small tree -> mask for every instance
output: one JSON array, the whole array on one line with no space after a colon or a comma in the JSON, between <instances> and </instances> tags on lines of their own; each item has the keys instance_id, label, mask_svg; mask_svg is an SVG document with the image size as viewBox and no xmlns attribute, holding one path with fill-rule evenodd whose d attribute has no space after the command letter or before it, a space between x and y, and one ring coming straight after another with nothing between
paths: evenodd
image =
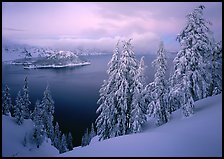
<instances>
[{"instance_id":1,"label":"small tree","mask_svg":"<svg viewBox=\"0 0 224 159\"><path fill-rule=\"evenodd\" d=\"M61 140L60 148L59 151L60 153L64 153L64 152L68 151L67 146L66 138L64 134L63 133Z\"/></svg>"},{"instance_id":2,"label":"small tree","mask_svg":"<svg viewBox=\"0 0 224 159\"><path fill-rule=\"evenodd\" d=\"M23 104L23 99L19 90L16 100L15 111L14 113L17 124L20 125L23 123L24 119L24 112L25 108Z\"/></svg>"},{"instance_id":3,"label":"small tree","mask_svg":"<svg viewBox=\"0 0 224 159\"><path fill-rule=\"evenodd\" d=\"M54 109L54 102L51 96L50 89L49 91L49 86L47 86L45 91L44 92L44 96L41 102L41 103L43 106L44 111L43 118L43 123L47 134L47 138L48 136L53 142L54 130L53 125L53 121L54 117L53 116L55 107Z\"/></svg>"},{"instance_id":4,"label":"small tree","mask_svg":"<svg viewBox=\"0 0 224 159\"><path fill-rule=\"evenodd\" d=\"M87 128L82 138L81 146L83 146L81 147L89 145L90 140L89 139L88 128Z\"/></svg>"},{"instance_id":5,"label":"small tree","mask_svg":"<svg viewBox=\"0 0 224 159\"><path fill-rule=\"evenodd\" d=\"M89 136L89 137L90 142L92 138L96 136L96 134L94 128L94 124L92 122L91 126L91 130Z\"/></svg>"},{"instance_id":6,"label":"small tree","mask_svg":"<svg viewBox=\"0 0 224 159\"><path fill-rule=\"evenodd\" d=\"M61 142L61 131L59 130L59 126L58 122L56 122L54 135L54 139L53 142L55 147L59 150Z\"/></svg>"},{"instance_id":7,"label":"small tree","mask_svg":"<svg viewBox=\"0 0 224 159\"><path fill-rule=\"evenodd\" d=\"M10 109L13 107L11 99L11 94L10 96L9 90L10 90L8 86L6 84L5 89L4 91L3 89L3 91L2 95L3 93L2 100L2 114L4 115L11 116Z\"/></svg>"},{"instance_id":8,"label":"small tree","mask_svg":"<svg viewBox=\"0 0 224 159\"><path fill-rule=\"evenodd\" d=\"M69 132L67 138L67 147L69 151L73 150L73 146L72 141L73 140L71 132Z\"/></svg>"},{"instance_id":9,"label":"small tree","mask_svg":"<svg viewBox=\"0 0 224 159\"><path fill-rule=\"evenodd\" d=\"M43 122L43 108L38 99L35 104L34 115L34 125L33 140L34 142L37 146L38 149L39 147L43 142L44 141L46 132L45 133Z\"/></svg>"},{"instance_id":10,"label":"small tree","mask_svg":"<svg viewBox=\"0 0 224 159\"><path fill-rule=\"evenodd\" d=\"M24 117L25 119L29 119L30 118L30 114L29 107L31 104L30 99L29 101L29 97L28 82L27 77L25 77L23 91L23 98L24 112Z\"/></svg>"}]
</instances>

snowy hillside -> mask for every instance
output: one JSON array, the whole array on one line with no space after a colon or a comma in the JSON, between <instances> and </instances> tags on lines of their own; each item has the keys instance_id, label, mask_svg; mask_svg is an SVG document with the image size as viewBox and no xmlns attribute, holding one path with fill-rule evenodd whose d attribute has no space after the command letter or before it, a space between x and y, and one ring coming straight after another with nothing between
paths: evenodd
<instances>
[{"instance_id":1,"label":"snowy hillside","mask_svg":"<svg viewBox=\"0 0 224 159\"><path fill-rule=\"evenodd\" d=\"M34 157L53 156L58 155L59 153L57 149L51 145L50 141L49 139L47 143L46 141L39 147L41 148L36 148L36 145L31 144L27 142L26 148L23 144L25 133L26 135L26 132L28 137L29 135L32 130L34 126L33 127L34 124L30 119L28 120L25 119L23 124L19 126L18 123L17 125L14 118L3 115L2 116L2 156L5 157L20 157L18 156L26 157L31 156L29 157Z\"/></svg>"},{"instance_id":2,"label":"snowy hillside","mask_svg":"<svg viewBox=\"0 0 224 159\"><path fill-rule=\"evenodd\" d=\"M96 136L93 143L92 141L89 146L83 147L75 147L74 150L60 155L58 156L63 157L88 156L156 156L174 156L187 157L200 156L207 157L211 156L220 157L222 156L222 94L214 96L195 102L195 113L192 117L188 118L183 118L181 114L180 110L178 110L172 114L171 121L159 127L154 126L151 122L148 122L146 126L144 131L140 133L122 136L105 140L101 142L97 141Z\"/></svg>"}]
</instances>

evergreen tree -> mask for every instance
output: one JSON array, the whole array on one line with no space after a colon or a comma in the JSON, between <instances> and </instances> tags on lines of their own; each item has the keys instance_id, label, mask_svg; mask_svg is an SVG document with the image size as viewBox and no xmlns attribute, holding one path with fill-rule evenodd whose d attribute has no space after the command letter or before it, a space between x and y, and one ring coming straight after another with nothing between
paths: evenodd
<instances>
[{"instance_id":1,"label":"evergreen tree","mask_svg":"<svg viewBox=\"0 0 224 159\"><path fill-rule=\"evenodd\" d=\"M104 80L104 82L99 92L100 92L100 98L97 103L100 104L100 105L96 112L100 113L96 120L97 133L99 136L100 140L103 139L107 139L116 135L112 134L111 134L113 126L116 122L116 114L113 114L114 111L117 111L115 106L117 102L115 94L115 92L118 88L117 82L118 78L119 60L120 55L119 48L119 42L118 42L114 51L112 58L108 64L109 65L109 69L107 71L108 76L108 80ZM85 134L83 137L83 141L84 139L84 138Z\"/></svg>"},{"instance_id":2,"label":"evergreen tree","mask_svg":"<svg viewBox=\"0 0 224 159\"><path fill-rule=\"evenodd\" d=\"M91 125L91 130L89 136L89 137L90 142L92 138L96 136L96 133L95 132L93 122Z\"/></svg>"},{"instance_id":3,"label":"evergreen tree","mask_svg":"<svg viewBox=\"0 0 224 159\"><path fill-rule=\"evenodd\" d=\"M143 92L143 96L142 100L145 104L145 114L148 114L150 118L151 115L153 115L154 109L153 104L154 106L154 100L152 92L154 92L155 88L155 84L156 83L152 82L148 84L147 84L144 89Z\"/></svg>"},{"instance_id":4,"label":"evergreen tree","mask_svg":"<svg viewBox=\"0 0 224 159\"><path fill-rule=\"evenodd\" d=\"M2 100L2 114L4 115L11 116L10 109L12 109L13 105L12 106L11 96L9 92L9 90L10 90L8 86L6 84L5 88L5 90L4 88L2 95L3 93Z\"/></svg>"},{"instance_id":5,"label":"evergreen tree","mask_svg":"<svg viewBox=\"0 0 224 159\"><path fill-rule=\"evenodd\" d=\"M88 128L87 128L82 138L81 146L83 146L81 147L89 145L90 140L88 139L90 139L89 136L88 132Z\"/></svg>"},{"instance_id":6,"label":"evergreen tree","mask_svg":"<svg viewBox=\"0 0 224 159\"><path fill-rule=\"evenodd\" d=\"M168 99L167 86L165 76L167 68L167 62L165 54L165 50L163 44L163 42L161 42L159 49L157 53L158 54L157 59L155 59L152 63L153 65L156 69L155 78L154 80L155 88L153 92L152 91L154 100L152 105L154 108L154 114L157 120L157 125L161 125L167 122L168 122L169 117L168 106Z\"/></svg>"},{"instance_id":7,"label":"evergreen tree","mask_svg":"<svg viewBox=\"0 0 224 159\"><path fill-rule=\"evenodd\" d=\"M66 138L64 134L63 134L61 138L61 142L60 146L59 153L63 153L67 151L68 151L67 146Z\"/></svg>"},{"instance_id":8,"label":"evergreen tree","mask_svg":"<svg viewBox=\"0 0 224 159\"><path fill-rule=\"evenodd\" d=\"M217 43L215 43L212 56L211 65L212 63L211 70L211 82L208 91L208 95L210 96L218 94L222 92L222 43L221 41Z\"/></svg>"},{"instance_id":9,"label":"evergreen tree","mask_svg":"<svg viewBox=\"0 0 224 159\"><path fill-rule=\"evenodd\" d=\"M54 102L51 96L51 94L48 86L47 86L45 91L44 92L44 96L41 102L42 106L43 104L44 112L43 119L45 130L46 128L47 137L49 137L53 142L54 130L53 125L53 121L54 117L53 116L55 107L54 109Z\"/></svg>"},{"instance_id":10,"label":"evergreen tree","mask_svg":"<svg viewBox=\"0 0 224 159\"><path fill-rule=\"evenodd\" d=\"M206 97L208 93L207 91L211 80L211 75L208 70L211 65L209 58L212 53L213 40L211 32L207 24L208 23L203 17L203 12L204 6L199 6L191 13L186 16L188 21L187 25L183 30L177 37L177 39L180 43L181 49L178 53L176 58L174 60L174 67L173 84L171 92L175 91L181 84L183 76L187 76L186 79L189 80L189 87L190 93L194 101L201 99Z\"/></svg>"},{"instance_id":11,"label":"evergreen tree","mask_svg":"<svg viewBox=\"0 0 224 159\"><path fill-rule=\"evenodd\" d=\"M137 73L135 77L135 82L134 93L131 108L132 106L131 117L131 126L132 132L137 133L135 132L140 132L142 129L142 125L147 121L146 114L145 105L144 100L142 100L144 97L144 86L145 82L144 75L144 67L145 69L144 62L144 57L142 57L140 61L139 67L137 71Z\"/></svg>"},{"instance_id":12,"label":"evergreen tree","mask_svg":"<svg viewBox=\"0 0 224 159\"><path fill-rule=\"evenodd\" d=\"M72 136L71 132L69 132L67 138L67 147L69 151L73 150L73 146L72 142L73 138L72 140Z\"/></svg>"},{"instance_id":13,"label":"evergreen tree","mask_svg":"<svg viewBox=\"0 0 224 159\"><path fill-rule=\"evenodd\" d=\"M107 81L105 81L100 91L100 98L97 103L100 104L99 108L97 109L97 113L100 113L96 121L97 133L101 139L105 139L131 133L132 130L131 125L131 120L130 122L132 108L131 105L133 99L134 89L134 78L137 73L138 66L138 62L135 58L134 52L131 43L131 39L123 42L123 49L120 55L118 45L117 45L112 58L108 65L110 65L108 71L107 71L109 76Z\"/></svg>"},{"instance_id":14,"label":"evergreen tree","mask_svg":"<svg viewBox=\"0 0 224 159\"><path fill-rule=\"evenodd\" d=\"M56 122L54 136L54 138L53 142L55 147L59 150L60 149L61 139L61 131L59 130L59 126L58 122Z\"/></svg>"},{"instance_id":15,"label":"evergreen tree","mask_svg":"<svg viewBox=\"0 0 224 159\"><path fill-rule=\"evenodd\" d=\"M184 117L188 117L192 115L193 115L194 111L194 101L190 93L189 86L190 83L188 79L187 80L187 76L184 76L183 78L183 82L182 82L183 84L181 88L182 88L182 91L181 92L183 93L182 98L184 98L180 101L182 101L182 110Z\"/></svg>"},{"instance_id":16,"label":"evergreen tree","mask_svg":"<svg viewBox=\"0 0 224 159\"><path fill-rule=\"evenodd\" d=\"M24 112L24 117L25 119L29 119L30 118L30 114L29 107L31 103L29 99L29 97L28 84L27 77L25 77L25 80L23 81L25 81L23 89L23 104L25 109Z\"/></svg>"},{"instance_id":17,"label":"evergreen tree","mask_svg":"<svg viewBox=\"0 0 224 159\"><path fill-rule=\"evenodd\" d=\"M23 104L23 99L19 90L16 100L16 103L14 113L17 124L20 125L23 123L24 119L24 112L25 108Z\"/></svg>"},{"instance_id":18,"label":"evergreen tree","mask_svg":"<svg viewBox=\"0 0 224 159\"><path fill-rule=\"evenodd\" d=\"M131 132L131 123L130 121L132 108L131 103L132 105L134 91L135 85L135 77L137 73L138 66L139 66L138 62L135 57L135 54L133 50L133 46L131 45L131 41L132 39L127 40L129 41L124 41L123 45L123 49L121 54L120 63L120 67L119 72L121 76L121 81L120 79L119 87L117 93L118 102L118 106L120 109L121 116L118 116L118 124L122 133L121 135L127 134Z\"/></svg>"},{"instance_id":19,"label":"evergreen tree","mask_svg":"<svg viewBox=\"0 0 224 159\"><path fill-rule=\"evenodd\" d=\"M46 132L45 133L43 122L43 108L38 99L35 104L34 115L33 119L34 123L34 126L33 139L34 142L37 146L38 149L39 147L43 142L44 141Z\"/></svg>"}]
</instances>

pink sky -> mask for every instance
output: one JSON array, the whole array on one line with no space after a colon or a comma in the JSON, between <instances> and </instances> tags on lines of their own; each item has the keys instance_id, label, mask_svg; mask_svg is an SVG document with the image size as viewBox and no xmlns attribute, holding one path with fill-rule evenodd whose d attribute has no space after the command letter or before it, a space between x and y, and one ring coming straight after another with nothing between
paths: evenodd
<instances>
[{"instance_id":1,"label":"pink sky","mask_svg":"<svg viewBox=\"0 0 224 159\"><path fill-rule=\"evenodd\" d=\"M177 35L186 24L186 15L199 5L202 4L206 7L204 11L204 17L214 24L210 27L214 33L214 37L218 40L222 39L222 2L171 2L127 2L118 2L114 3L108 2L69 2L64 3L60 2L4 2L2 10L2 18L3 37L15 41L32 45L69 48L78 47L94 47L111 51L116 43L118 39L126 39L132 37L134 46L138 52L152 52L156 50L160 41L163 40L167 49L172 50L177 50L179 45L175 40Z\"/></svg>"}]
</instances>

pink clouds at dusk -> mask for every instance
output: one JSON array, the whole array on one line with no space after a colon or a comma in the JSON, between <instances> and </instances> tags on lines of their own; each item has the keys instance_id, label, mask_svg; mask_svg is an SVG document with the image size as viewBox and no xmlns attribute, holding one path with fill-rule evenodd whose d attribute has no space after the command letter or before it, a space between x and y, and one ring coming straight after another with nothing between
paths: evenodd
<instances>
[{"instance_id":1,"label":"pink clouds at dusk","mask_svg":"<svg viewBox=\"0 0 224 159\"><path fill-rule=\"evenodd\" d=\"M210 27L214 34L215 39L221 40L222 30L222 2L152 2L118 2L114 3L110 2L65 2L67 3L59 2L3 2L2 15L2 26L3 37L18 42L32 45L64 48L85 47L93 47L110 51L112 50L118 39L122 39L133 38L133 43L137 51L142 52L154 52L157 46L162 39L169 50L177 50L179 45L175 40L178 33L182 30L186 23L186 15L192 11L193 9L201 4L205 6L204 17L214 24Z\"/></svg>"}]
</instances>

